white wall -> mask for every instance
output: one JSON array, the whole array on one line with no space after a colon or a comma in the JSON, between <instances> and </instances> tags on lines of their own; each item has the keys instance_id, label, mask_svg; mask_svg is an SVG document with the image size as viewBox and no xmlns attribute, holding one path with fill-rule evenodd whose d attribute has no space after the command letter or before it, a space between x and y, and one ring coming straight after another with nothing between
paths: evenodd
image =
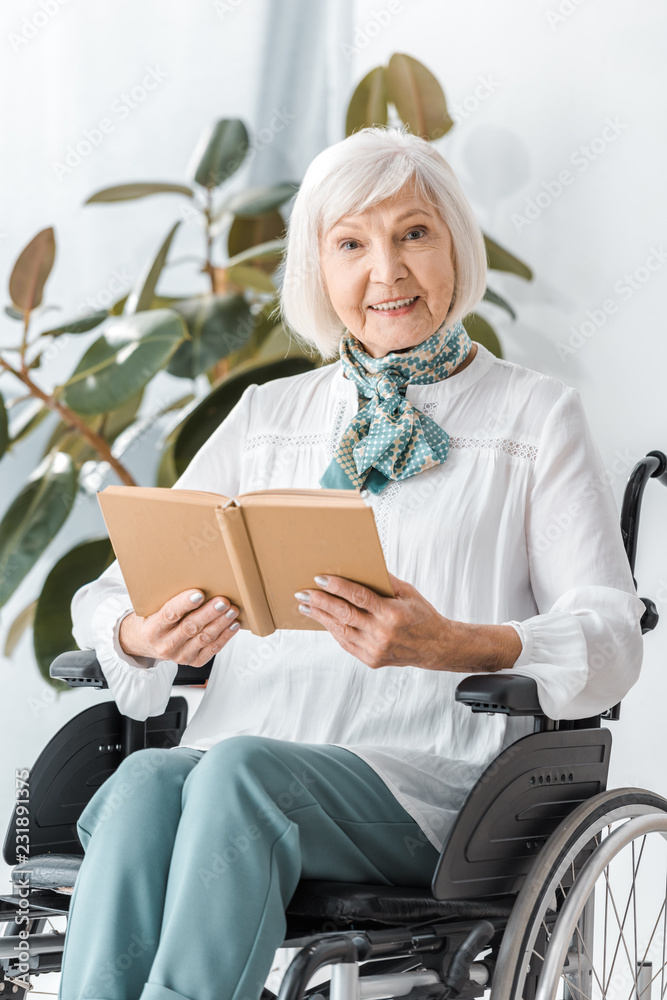
<instances>
[{"instance_id":1,"label":"white wall","mask_svg":"<svg viewBox=\"0 0 667 1000\"><path fill-rule=\"evenodd\" d=\"M667 222L665 121L667 9L659 0L527 0L453 2L402 0L398 10L376 0L358 0L353 60L355 81L398 50L423 61L439 79L459 122L437 145L460 177L486 232L530 265L536 277L530 285L511 275L492 274L488 283L518 307L517 323L491 306L484 311L499 331L507 358L556 377L580 391L619 505L628 472L637 459L653 449L667 450L665 295L667 288ZM646 638L643 677L624 702L621 722L611 724L615 740L611 784L646 786L667 795L663 738L667 680L667 493L657 483L648 483L636 573L640 595L654 598L664 618L659 628ZM560 193L554 182L565 169L570 175ZM542 192L538 206L526 208Z\"/></svg>"},{"instance_id":2,"label":"white wall","mask_svg":"<svg viewBox=\"0 0 667 1000\"><path fill-rule=\"evenodd\" d=\"M580 390L618 501L631 463L652 448L667 450L667 407L663 390L667 357L663 331L666 260L654 272L642 269L655 248L665 248L665 121L667 9L659 0L508 0L400 0L354 0L354 24L347 23L346 3L230 0L221 16L212 3L70 2L18 52L8 38L39 8L37 0L3 4L0 32L3 155L0 159L3 200L0 218L0 272L6 275L18 251L39 228L55 223L60 250L48 291L67 316L82 301L105 290L115 269L135 276L177 215L178 202L163 197L113 208L81 206L84 198L99 187L132 179L181 179L203 124L220 116L241 116L257 130L265 124L275 103L296 115L287 132L263 149L237 186L294 176L298 180L315 151L343 136L345 108L354 83L396 50L424 61L439 78L460 123L438 145L461 178L486 231L530 264L537 278L529 285L510 275L492 275L492 286L518 307L518 322L489 307L509 359L555 376ZM625 701L622 721L614 725L613 784L640 784L667 794L661 738L667 656L667 493L651 482L647 491L637 572L640 593L656 599L665 621L646 641L644 677ZM5 714L0 793L0 817L8 816L13 766L26 766L65 720L98 698L91 692L70 692L51 705L25 640L13 658L0 666ZM125 120L114 115L115 131L71 174L58 182L51 164L102 117L112 114L113 102L157 63L168 76ZM566 169L573 180L527 225L515 218ZM31 466L23 453L4 466L0 507L4 508ZM102 527L92 497L89 509L50 559ZM606 303L614 312L569 355L558 349ZM40 581L31 577L1 615L2 634L18 610L38 593ZM617 137L594 144L593 161L582 170L582 149L601 137L609 119L619 123ZM131 468L143 474L157 454L148 440L132 454ZM170 274L169 290L194 290L189 268L183 266ZM51 363L54 382L75 365L74 353L64 352ZM179 253L197 252L201 234L186 224ZM13 326L0 317L0 343L7 343ZM167 380L163 391L183 392Z\"/></svg>"}]
</instances>

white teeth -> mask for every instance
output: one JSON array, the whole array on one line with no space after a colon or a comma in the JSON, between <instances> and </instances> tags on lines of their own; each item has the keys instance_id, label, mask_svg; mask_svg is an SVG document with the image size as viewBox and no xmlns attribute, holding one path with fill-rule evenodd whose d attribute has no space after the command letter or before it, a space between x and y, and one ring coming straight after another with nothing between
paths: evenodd
<instances>
[{"instance_id":1,"label":"white teeth","mask_svg":"<svg viewBox=\"0 0 667 1000\"><path fill-rule=\"evenodd\" d=\"M380 311L389 311L398 309L410 304L415 301L416 297L408 298L390 303L384 303L376 305L371 305L370 308Z\"/></svg>"}]
</instances>

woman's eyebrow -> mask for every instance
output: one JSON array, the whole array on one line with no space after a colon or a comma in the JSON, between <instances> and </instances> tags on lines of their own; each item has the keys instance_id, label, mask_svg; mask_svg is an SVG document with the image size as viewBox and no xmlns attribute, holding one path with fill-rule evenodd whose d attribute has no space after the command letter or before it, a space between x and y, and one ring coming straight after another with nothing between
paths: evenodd
<instances>
[{"instance_id":1,"label":"woman's eyebrow","mask_svg":"<svg viewBox=\"0 0 667 1000\"><path fill-rule=\"evenodd\" d=\"M417 215L422 215L432 219L431 213L424 209L413 209L397 217L394 221L395 223L399 223L410 217ZM355 217L351 215L350 221L340 220L333 225L331 232L333 232L340 228L348 228L359 227L358 223L354 221Z\"/></svg>"}]
</instances>

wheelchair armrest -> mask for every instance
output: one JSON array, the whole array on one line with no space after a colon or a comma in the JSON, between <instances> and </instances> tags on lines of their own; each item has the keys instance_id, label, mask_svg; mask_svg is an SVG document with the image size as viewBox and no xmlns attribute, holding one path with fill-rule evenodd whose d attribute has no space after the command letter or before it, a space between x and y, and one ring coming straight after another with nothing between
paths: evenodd
<instances>
[{"instance_id":1,"label":"wheelchair armrest","mask_svg":"<svg viewBox=\"0 0 667 1000\"><path fill-rule=\"evenodd\" d=\"M87 686L100 689L109 688L94 650L76 650L62 653L53 660L49 668L50 677L65 681L70 687Z\"/></svg>"},{"instance_id":2,"label":"wheelchair armrest","mask_svg":"<svg viewBox=\"0 0 667 1000\"><path fill-rule=\"evenodd\" d=\"M468 705L473 712L493 712L515 716L543 716L544 714L539 702L535 680L525 676L492 673L473 675L465 678L457 687L455 695L456 701Z\"/></svg>"},{"instance_id":3,"label":"wheelchair armrest","mask_svg":"<svg viewBox=\"0 0 667 1000\"><path fill-rule=\"evenodd\" d=\"M65 681L70 687L87 686L102 689L108 688L108 684L98 661L94 650L76 650L63 653L56 657L50 665L49 672L50 676ZM176 676L173 685L202 685L210 675L214 657L200 668L179 664Z\"/></svg>"}]
</instances>

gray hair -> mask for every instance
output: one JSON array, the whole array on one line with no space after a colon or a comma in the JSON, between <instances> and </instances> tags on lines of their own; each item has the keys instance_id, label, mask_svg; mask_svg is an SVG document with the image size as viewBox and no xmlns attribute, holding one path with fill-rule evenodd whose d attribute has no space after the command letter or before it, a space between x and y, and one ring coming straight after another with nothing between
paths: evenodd
<instances>
[{"instance_id":1,"label":"gray hair","mask_svg":"<svg viewBox=\"0 0 667 1000\"><path fill-rule=\"evenodd\" d=\"M403 129L374 126L362 129L319 153L309 165L294 202L288 225L284 254L277 273L280 290L279 314L284 325L305 348L315 347L325 361L338 356L339 343L345 327L333 309L323 281L319 253L320 238L343 216L361 212L396 194L410 181L414 181L417 193L437 210L451 234L455 276L453 299L446 318L448 329L472 311L482 298L486 287L487 261L482 233L460 183L447 162L430 142Z\"/></svg>"}]
</instances>

